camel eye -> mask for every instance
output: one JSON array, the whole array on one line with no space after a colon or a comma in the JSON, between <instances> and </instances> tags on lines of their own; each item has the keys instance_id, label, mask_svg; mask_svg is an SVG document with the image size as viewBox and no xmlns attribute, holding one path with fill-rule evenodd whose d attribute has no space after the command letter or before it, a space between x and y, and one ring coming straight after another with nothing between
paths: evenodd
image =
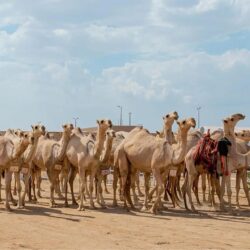
<instances>
[{"instance_id":1,"label":"camel eye","mask_svg":"<svg viewBox=\"0 0 250 250\"><path fill-rule=\"evenodd\" d=\"M35 129L38 129L38 126L35 126Z\"/></svg>"},{"instance_id":2,"label":"camel eye","mask_svg":"<svg viewBox=\"0 0 250 250\"><path fill-rule=\"evenodd\" d=\"M183 121L182 124L184 125L186 122L187 121Z\"/></svg>"},{"instance_id":3,"label":"camel eye","mask_svg":"<svg viewBox=\"0 0 250 250\"><path fill-rule=\"evenodd\" d=\"M169 114L165 116L167 117L165 118L169 118Z\"/></svg>"},{"instance_id":4,"label":"camel eye","mask_svg":"<svg viewBox=\"0 0 250 250\"><path fill-rule=\"evenodd\" d=\"M231 118L231 121L234 121L234 118Z\"/></svg>"}]
</instances>

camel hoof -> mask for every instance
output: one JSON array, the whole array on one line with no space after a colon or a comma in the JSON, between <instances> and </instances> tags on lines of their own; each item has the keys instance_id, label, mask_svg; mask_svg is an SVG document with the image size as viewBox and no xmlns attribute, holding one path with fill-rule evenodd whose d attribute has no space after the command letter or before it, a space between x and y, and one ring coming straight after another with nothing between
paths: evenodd
<instances>
[{"instance_id":1,"label":"camel hoof","mask_svg":"<svg viewBox=\"0 0 250 250\"><path fill-rule=\"evenodd\" d=\"M59 200L64 200L66 198L64 196L60 194L61 195L58 195Z\"/></svg>"},{"instance_id":2,"label":"camel hoof","mask_svg":"<svg viewBox=\"0 0 250 250\"><path fill-rule=\"evenodd\" d=\"M75 201L72 201L72 205L77 205L79 204Z\"/></svg>"},{"instance_id":3,"label":"camel hoof","mask_svg":"<svg viewBox=\"0 0 250 250\"><path fill-rule=\"evenodd\" d=\"M5 208L6 208L6 211L11 212L12 212L12 210L8 204Z\"/></svg>"},{"instance_id":4,"label":"camel hoof","mask_svg":"<svg viewBox=\"0 0 250 250\"><path fill-rule=\"evenodd\" d=\"M141 193L138 193L139 198L140 197L144 197L144 194L140 192Z\"/></svg>"},{"instance_id":5,"label":"camel hoof","mask_svg":"<svg viewBox=\"0 0 250 250\"><path fill-rule=\"evenodd\" d=\"M84 211L86 209L82 206L79 206L78 211Z\"/></svg>"},{"instance_id":6,"label":"camel hoof","mask_svg":"<svg viewBox=\"0 0 250 250\"><path fill-rule=\"evenodd\" d=\"M143 212L145 212L149 209L147 207L143 206L141 210Z\"/></svg>"},{"instance_id":7,"label":"camel hoof","mask_svg":"<svg viewBox=\"0 0 250 250\"><path fill-rule=\"evenodd\" d=\"M97 209L95 205L90 205L90 209L96 210Z\"/></svg>"},{"instance_id":8,"label":"camel hoof","mask_svg":"<svg viewBox=\"0 0 250 250\"><path fill-rule=\"evenodd\" d=\"M50 208L54 208L58 206L57 205L56 203L51 203L50 206Z\"/></svg>"},{"instance_id":9,"label":"camel hoof","mask_svg":"<svg viewBox=\"0 0 250 250\"><path fill-rule=\"evenodd\" d=\"M16 201L12 201L13 206L17 206L17 202Z\"/></svg>"},{"instance_id":10,"label":"camel hoof","mask_svg":"<svg viewBox=\"0 0 250 250\"><path fill-rule=\"evenodd\" d=\"M67 201L65 204L64 202L64 207L69 207L69 205Z\"/></svg>"},{"instance_id":11,"label":"camel hoof","mask_svg":"<svg viewBox=\"0 0 250 250\"><path fill-rule=\"evenodd\" d=\"M15 195L16 197L17 193L16 191L15 191L13 191L13 195Z\"/></svg>"},{"instance_id":12,"label":"camel hoof","mask_svg":"<svg viewBox=\"0 0 250 250\"><path fill-rule=\"evenodd\" d=\"M113 207L117 207L118 205L116 201L113 201L112 207L113 205Z\"/></svg>"},{"instance_id":13,"label":"camel hoof","mask_svg":"<svg viewBox=\"0 0 250 250\"><path fill-rule=\"evenodd\" d=\"M111 193L107 190L105 190L106 195L107 194L109 194Z\"/></svg>"}]
</instances>

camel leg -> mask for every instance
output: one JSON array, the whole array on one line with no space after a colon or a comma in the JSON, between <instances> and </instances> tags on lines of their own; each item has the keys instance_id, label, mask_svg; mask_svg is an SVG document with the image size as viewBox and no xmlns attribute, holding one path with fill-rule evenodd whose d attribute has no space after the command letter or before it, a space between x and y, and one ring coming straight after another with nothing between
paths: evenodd
<instances>
[{"instance_id":1,"label":"camel leg","mask_svg":"<svg viewBox=\"0 0 250 250\"><path fill-rule=\"evenodd\" d=\"M231 177L230 173L227 177L226 175L226 182L227 190L228 200L229 206L229 210L232 211L232 207L231 198L232 194L231 183Z\"/></svg>"},{"instance_id":2,"label":"camel leg","mask_svg":"<svg viewBox=\"0 0 250 250\"><path fill-rule=\"evenodd\" d=\"M89 196L90 200L90 206L92 209L96 209L95 208L93 197L94 184L94 180L96 173L96 172L93 168L90 175L89 191L90 197Z\"/></svg>"},{"instance_id":3,"label":"camel leg","mask_svg":"<svg viewBox=\"0 0 250 250\"><path fill-rule=\"evenodd\" d=\"M241 179L242 175L242 171L241 170L237 170L236 177L236 207L239 208L240 208L239 200L240 184Z\"/></svg>"},{"instance_id":4,"label":"camel leg","mask_svg":"<svg viewBox=\"0 0 250 250\"><path fill-rule=\"evenodd\" d=\"M11 189L11 184L12 174L7 168L5 171L5 192L6 196L5 207L7 211L11 211L10 205L9 204Z\"/></svg>"},{"instance_id":5,"label":"camel leg","mask_svg":"<svg viewBox=\"0 0 250 250\"><path fill-rule=\"evenodd\" d=\"M117 189L118 177L118 171L117 167L114 167L113 176L113 206L117 206L117 200L116 193Z\"/></svg>"},{"instance_id":6,"label":"camel leg","mask_svg":"<svg viewBox=\"0 0 250 250\"><path fill-rule=\"evenodd\" d=\"M197 176L197 174L191 175L193 174L188 174L188 181L187 188L187 192L189 199L189 201L192 211L196 211L195 207L194 207L192 199L191 190L193 186L193 183Z\"/></svg>"},{"instance_id":7,"label":"camel leg","mask_svg":"<svg viewBox=\"0 0 250 250\"><path fill-rule=\"evenodd\" d=\"M137 195L135 191L135 187L137 176L137 172L136 170L132 170L131 173L131 187L133 195L134 206L135 204L136 206L139 205L139 200Z\"/></svg>"},{"instance_id":8,"label":"camel leg","mask_svg":"<svg viewBox=\"0 0 250 250\"><path fill-rule=\"evenodd\" d=\"M102 206L100 207L104 208L106 207L105 202L103 196L103 191L101 183L102 183L104 177L98 170L97 177L97 198L98 196L97 202Z\"/></svg>"},{"instance_id":9,"label":"camel leg","mask_svg":"<svg viewBox=\"0 0 250 250\"><path fill-rule=\"evenodd\" d=\"M37 185L37 196L40 198L42 198L41 193L41 184L42 180L41 173L41 169L36 169L35 173L35 177Z\"/></svg>"},{"instance_id":10,"label":"camel leg","mask_svg":"<svg viewBox=\"0 0 250 250\"><path fill-rule=\"evenodd\" d=\"M26 193L27 195L29 191L30 177L30 170L29 173L25 174L23 174L24 187L24 191L21 198L21 202L23 207L25 206L25 199Z\"/></svg>"},{"instance_id":11,"label":"camel leg","mask_svg":"<svg viewBox=\"0 0 250 250\"><path fill-rule=\"evenodd\" d=\"M55 172L51 169L49 169L48 168L47 173L50 183L50 207L52 208L56 206L58 204L56 204L54 199L54 195L56 180L56 176Z\"/></svg>"},{"instance_id":12,"label":"camel leg","mask_svg":"<svg viewBox=\"0 0 250 250\"><path fill-rule=\"evenodd\" d=\"M202 186L203 201L204 202L206 202L206 173L202 173L204 174L201 174Z\"/></svg>"},{"instance_id":13,"label":"camel leg","mask_svg":"<svg viewBox=\"0 0 250 250\"><path fill-rule=\"evenodd\" d=\"M35 169L30 173L32 173L31 176L31 180L33 193L34 199L32 199L36 202L37 201L36 192L35 182L36 176L36 170Z\"/></svg>"},{"instance_id":14,"label":"camel leg","mask_svg":"<svg viewBox=\"0 0 250 250\"><path fill-rule=\"evenodd\" d=\"M72 166L70 166L69 175L69 182L70 188L72 199L72 205L78 205L78 203L76 201L74 194L73 188L73 184L75 177L77 173L76 169ZM79 183L80 187L81 187L81 180ZM80 189L80 195L81 193L81 188ZM79 179L80 181L80 178Z\"/></svg>"},{"instance_id":15,"label":"camel leg","mask_svg":"<svg viewBox=\"0 0 250 250\"><path fill-rule=\"evenodd\" d=\"M157 184L157 196L155 201L150 211L153 213L157 213L158 205L160 204L161 200L161 196L164 191L164 180L163 182L162 177L160 171L157 169L153 169L153 173L157 183L156 186Z\"/></svg>"},{"instance_id":16,"label":"camel leg","mask_svg":"<svg viewBox=\"0 0 250 250\"><path fill-rule=\"evenodd\" d=\"M2 186L1 182L2 176L2 171L4 170L0 170L0 203L2 201L1 192Z\"/></svg>"},{"instance_id":17,"label":"camel leg","mask_svg":"<svg viewBox=\"0 0 250 250\"><path fill-rule=\"evenodd\" d=\"M212 184L211 180L212 176L208 173L206 174L208 181L208 203L212 204L211 189L212 188L211 185Z\"/></svg>"},{"instance_id":18,"label":"camel leg","mask_svg":"<svg viewBox=\"0 0 250 250\"><path fill-rule=\"evenodd\" d=\"M17 195L17 183L16 176L14 173L14 184L13 195Z\"/></svg>"},{"instance_id":19,"label":"camel leg","mask_svg":"<svg viewBox=\"0 0 250 250\"><path fill-rule=\"evenodd\" d=\"M187 173L184 177L184 179L185 177L184 182L181 189L182 191L184 201L184 205L186 210L190 210L189 209L187 205L187 201L186 197L188 184L188 175Z\"/></svg>"},{"instance_id":20,"label":"camel leg","mask_svg":"<svg viewBox=\"0 0 250 250\"><path fill-rule=\"evenodd\" d=\"M80 191L80 204L78 208L79 212L80 211L86 210L84 208L84 193L86 185L85 181L86 183L85 169L83 169L79 167L79 172L80 188L79 193Z\"/></svg>"},{"instance_id":21,"label":"camel leg","mask_svg":"<svg viewBox=\"0 0 250 250\"><path fill-rule=\"evenodd\" d=\"M181 173L180 173L177 178L177 184L176 185L178 196L179 202L182 197L182 194L180 186L181 177Z\"/></svg>"},{"instance_id":22,"label":"camel leg","mask_svg":"<svg viewBox=\"0 0 250 250\"><path fill-rule=\"evenodd\" d=\"M225 183L226 179L225 181L226 176L224 174L222 177L221 183L220 198L220 207L223 212L225 209L224 199L225 189Z\"/></svg>"},{"instance_id":23,"label":"camel leg","mask_svg":"<svg viewBox=\"0 0 250 250\"><path fill-rule=\"evenodd\" d=\"M62 192L64 189L61 190L59 176L61 171L55 170L53 170L53 172L55 176L54 180L55 182L54 186L55 190L55 192L56 192L59 199L65 199L63 195L62 196Z\"/></svg>"},{"instance_id":24,"label":"camel leg","mask_svg":"<svg viewBox=\"0 0 250 250\"><path fill-rule=\"evenodd\" d=\"M143 197L144 195L141 190L140 187L140 171L137 171L136 174L135 178L137 190L138 190L138 195L139 197Z\"/></svg>"},{"instance_id":25,"label":"camel leg","mask_svg":"<svg viewBox=\"0 0 250 250\"><path fill-rule=\"evenodd\" d=\"M64 160L63 164L63 168L60 176L63 176L62 180L63 184L62 187L63 185L64 194L65 192L64 206L66 207L70 206L68 204L68 188L69 172L69 168L68 161L66 160Z\"/></svg>"},{"instance_id":26,"label":"camel leg","mask_svg":"<svg viewBox=\"0 0 250 250\"><path fill-rule=\"evenodd\" d=\"M21 209L22 208L23 208L22 204L21 195L21 188L22 190L20 180L20 174L19 172L15 172L15 180L17 184L18 200L18 204L17 208Z\"/></svg>"},{"instance_id":27,"label":"camel leg","mask_svg":"<svg viewBox=\"0 0 250 250\"><path fill-rule=\"evenodd\" d=\"M149 201L151 201L155 192L156 192L157 186L156 186L154 187L153 188L149 193L148 198Z\"/></svg>"},{"instance_id":28,"label":"camel leg","mask_svg":"<svg viewBox=\"0 0 250 250\"><path fill-rule=\"evenodd\" d=\"M144 211L148 210L148 199L150 184L150 173L144 173L145 185L145 192L144 201L142 209L142 211Z\"/></svg>"},{"instance_id":29,"label":"camel leg","mask_svg":"<svg viewBox=\"0 0 250 250\"><path fill-rule=\"evenodd\" d=\"M248 201L248 205L250 206L250 198L248 185L247 180L247 169L244 169L243 171L242 178L243 188Z\"/></svg>"},{"instance_id":30,"label":"camel leg","mask_svg":"<svg viewBox=\"0 0 250 250\"><path fill-rule=\"evenodd\" d=\"M103 179L105 191L106 194L110 194L109 190L108 192L107 183L108 175L105 175Z\"/></svg>"},{"instance_id":31,"label":"camel leg","mask_svg":"<svg viewBox=\"0 0 250 250\"><path fill-rule=\"evenodd\" d=\"M198 191L199 177L201 175L198 174L195 179L193 185L193 191L195 195L198 205L201 206L202 205L199 199Z\"/></svg>"}]
</instances>

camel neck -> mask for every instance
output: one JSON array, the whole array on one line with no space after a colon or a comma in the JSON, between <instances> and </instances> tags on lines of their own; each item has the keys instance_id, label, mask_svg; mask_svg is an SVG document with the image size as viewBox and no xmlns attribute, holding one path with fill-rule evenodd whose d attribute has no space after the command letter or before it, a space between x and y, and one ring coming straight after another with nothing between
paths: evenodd
<instances>
[{"instance_id":1,"label":"camel neck","mask_svg":"<svg viewBox=\"0 0 250 250\"><path fill-rule=\"evenodd\" d=\"M187 135L188 131L180 131L179 129L178 133L180 137L180 139L177 146L173 150L173 154L172 161L174 165L180 164L183 161L186 154L187 140Z\"/></svg>"},{"instance_id":2,"label":"camel neck","mask_svg":"<svg viewBox=\"0 0 250 250\"><path fill-rule=\"evenodd\" d=\"M102 152L105 139L105 131L101 131L100 128L98 128L96 140L95 145L94 157L99 159L101 155Z\"/></svg>"},{"instance_id":3,"label":"camel neck","mask_svg":"<svg viewBox=\"0 0 250 250\"><path fill-rule=\"evenodd\" d=\"M57 157L57 161L62 161L64 157L66 150L70 137L71 136L67 133L65 132L64 131L61 139L59 143L60 145L60 146Z\"/></svg>"},{"instance_id":4,"label":"camel neck","mask_svg":"<svg viewBox=\"0 0 250 250\"><path fill-rule=\"evenodd\" d=\"M173 137L172 132L172 127L170 127L164 126L163 129L164 138L168 141L171 146L173 144L173 140L172 135Z\"/></svg>"},{"instance_id":5,"label":"camel neck","mask_svg":"<svg viewBox=\"0 0 250 250\"><path fill-rule=\"evenodd\" d=\"M105 141L104 145L104 149L103 154L101 158L102 163L104 163L108 162L110 155L112 147L113 138L107 138Z\"/></svg>"},{"instance_id":6,"label":"camel neck","mask_svg":"<svg viewBox=\"0 0 250 250\"><path fill-rule=\"evenodd\" d=\"M23 162L26 163L30 162L32 159L35 153L38 143L38 141L39 137L35 137L34 143L29 145L27 149L25 151L23 155Z\"/></svg>"}]
</instances>

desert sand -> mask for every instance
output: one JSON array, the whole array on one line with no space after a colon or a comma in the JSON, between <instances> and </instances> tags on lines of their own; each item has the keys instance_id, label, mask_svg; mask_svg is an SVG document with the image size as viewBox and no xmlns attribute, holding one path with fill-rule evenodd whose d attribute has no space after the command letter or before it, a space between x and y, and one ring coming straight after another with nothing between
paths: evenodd
<instances>
[{"instance_id":1,"label":"desert sand","mask_svg":"<svg viewBox=\"0 0 250 250\"><path fill-rule=\"evenodd\" d=\"M47 179L42 182L42 196L37 203L26 203L26 209L19 210L12 206L13 210L12 212L5 211L3 201L0 205L0 216L1 220L0 235L0 249L250 249L250 207L248 206L242 190L240 194L241 198L240 201L242 205L240 210L234 210L234 213L222 212L216 210L205 203L200 208L195 204L200 213L187 212L184 208L173 208L170 202L166 202L167 210L158 215L153 215L148 212L133 211L129 212L125 211L120 203L118 208L112 207L112 195L105 194L107 205L106 209L99 208L95 210L91 210L86 206L85 211L78 212L76 205L64 209L62 200L57 200L58 207L54 208L49 208L49 183ZM111 184L108 189L112 191ZM4 199L4 191L2 190L3 197ZM235 202L235 195L232 200ZM76 191L78 190L76 181Z\"/></svg>"}]
</instances>

